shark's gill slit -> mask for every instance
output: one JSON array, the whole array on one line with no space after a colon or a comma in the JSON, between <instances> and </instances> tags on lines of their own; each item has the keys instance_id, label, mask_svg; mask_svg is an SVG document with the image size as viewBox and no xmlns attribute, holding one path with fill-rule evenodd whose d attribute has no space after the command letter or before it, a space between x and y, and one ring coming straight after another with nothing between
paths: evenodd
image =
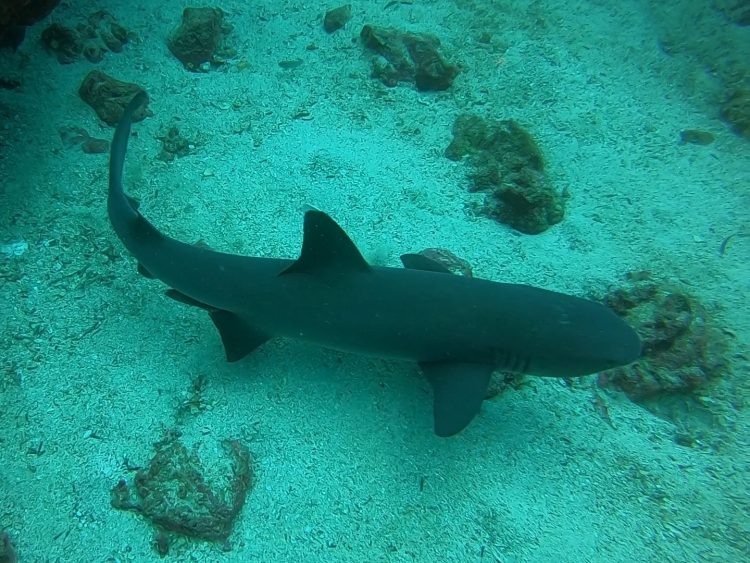
<instances>
[{"instance_id":1,"label":"shark's gill slit","mask_svg":"<svg viewBox=\"0 0 750 563\"><path fill-rule=\"evenodd\" d=\"M501 369L517 373L527 373L531 362L531 357L512 352L506 349L500 349L496 351L495 358L495 365L497 369Z\"/></svg>"},{"instance_id":2,"label":"shark's gill slit","mask_svg":"<svg viewBox=\"0 0 750 563\"><path fill-rule=\"evenodd\" d=\"M524 358L523 363L520 369L521 374L522 373L528 373L531 363L531 358L527 356L527 357Z\"/></svg>"}]
</instances>

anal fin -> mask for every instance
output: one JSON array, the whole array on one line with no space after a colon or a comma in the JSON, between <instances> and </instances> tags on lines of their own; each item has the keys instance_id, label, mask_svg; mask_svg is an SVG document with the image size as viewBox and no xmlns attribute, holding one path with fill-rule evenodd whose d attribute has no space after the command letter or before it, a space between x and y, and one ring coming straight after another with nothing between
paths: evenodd
<instances>
[{"instance_id":1,"label":"anal fin","mask_svg":"<svg viewBox=\"0 0 750 563\"><path fill-rule=\"evenodd\" d=\"M225 350L227 361L235 362L240 360L270 339L268 335L257 330L239 316L232 312L216 308L196 300L174 289L170 289L165 293L171 298L182 303L201 308L207 311L212 321L218 330Z\"/></svg>"},{"instance_id":2,"label":"anal fin","mask_svg":"<svg viewBox=\"0 0 750 563\"><path fill-rule=\"evenodd\" d=\"M479 411L486 394L493 368L491 365L455 362L423 362L419 364L432 386L434 394L434 432L441 437L448 437L458 433L467 426Z\"/></svg>"}]
</instances>

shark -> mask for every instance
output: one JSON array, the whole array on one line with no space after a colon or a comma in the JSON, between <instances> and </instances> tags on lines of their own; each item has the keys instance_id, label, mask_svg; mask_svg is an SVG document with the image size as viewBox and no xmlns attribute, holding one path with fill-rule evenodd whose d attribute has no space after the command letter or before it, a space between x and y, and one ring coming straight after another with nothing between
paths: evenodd
<instances>
[{"instance_id":1,"label":"shark","mask_svg":"<svg viewBox=\"0 0 750 563\"><path fill-rule=\"evenodd\" d=\"M304 214L302 249L297 259L235 255L180 241L163 234L142 215L137 201L126 194L123 185L123 170L134 112L149 100L143 91L126 106L114 133L109 160L108 216L116 235L138 263L139 272L168 286L167 295L175 300L205 310L219 333L228 362L237 362L274 336L296 339L341 351L416 362L432 386L434 433L443 438L460 433L477 415L485 398L492 373L496 370L564 378L590 374L634 362L641 354L641 340L635 331L611 310L598 302L533 286L498 282L453 274L440 263L417 253L401 255L402 268L370 265L344 230L327 213L312 209Z\"/></svg>"}]
</instances>

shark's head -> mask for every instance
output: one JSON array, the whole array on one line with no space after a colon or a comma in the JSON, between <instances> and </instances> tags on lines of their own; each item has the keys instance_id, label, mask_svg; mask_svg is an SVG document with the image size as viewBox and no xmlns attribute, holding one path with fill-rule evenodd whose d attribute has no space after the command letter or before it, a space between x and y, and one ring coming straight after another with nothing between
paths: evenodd
<instances>
[{"instance_id":1,"label":"shark's head","mask_svg":"<svg viewBox=\"0 0 750 563\"><path fill-rule=\"evenodd\" d=\"M596 302L563 295L557 302L538 318L534 326L530 327L535 344L531 353L521 361L521 371L537 375L572 377L586 375L629 364L641 356L641 341L638 335L628 324L609 309Z\"/></svg>"},{"instance_id":2,"label":"shark's head","mask_svg":"<svg viewBox=\"0 0 750 563\"><path fill-rule=\"evenodd\" d=\"M636 332L623 321L614 315L610 322L604 323L600 327L585 334L572 331L556 346L554 359L549 361L547 368L565 376L580 376L599 372L632 363L641 356L641 342Z\"/></svg>"}]
</instances>

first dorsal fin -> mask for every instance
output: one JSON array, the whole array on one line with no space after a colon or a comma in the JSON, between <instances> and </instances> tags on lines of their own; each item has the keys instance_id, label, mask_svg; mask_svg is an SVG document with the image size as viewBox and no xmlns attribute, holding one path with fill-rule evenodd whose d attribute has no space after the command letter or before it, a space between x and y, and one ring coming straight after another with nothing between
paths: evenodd
<instances>
[{"instance_id":1,"label":"first dorsal fin","mask_svg":"<svg viewBox=\"0 0 750 563\"><path fill-rule=\"evenodd\" d=\"M300 257L281 274L300 273L336 272L341 273L370 272L370 267L355 245L339 225L329 216L323 212L316 210L310 210L305 213L303 243Z\"/></svg>"}]
</instances>

